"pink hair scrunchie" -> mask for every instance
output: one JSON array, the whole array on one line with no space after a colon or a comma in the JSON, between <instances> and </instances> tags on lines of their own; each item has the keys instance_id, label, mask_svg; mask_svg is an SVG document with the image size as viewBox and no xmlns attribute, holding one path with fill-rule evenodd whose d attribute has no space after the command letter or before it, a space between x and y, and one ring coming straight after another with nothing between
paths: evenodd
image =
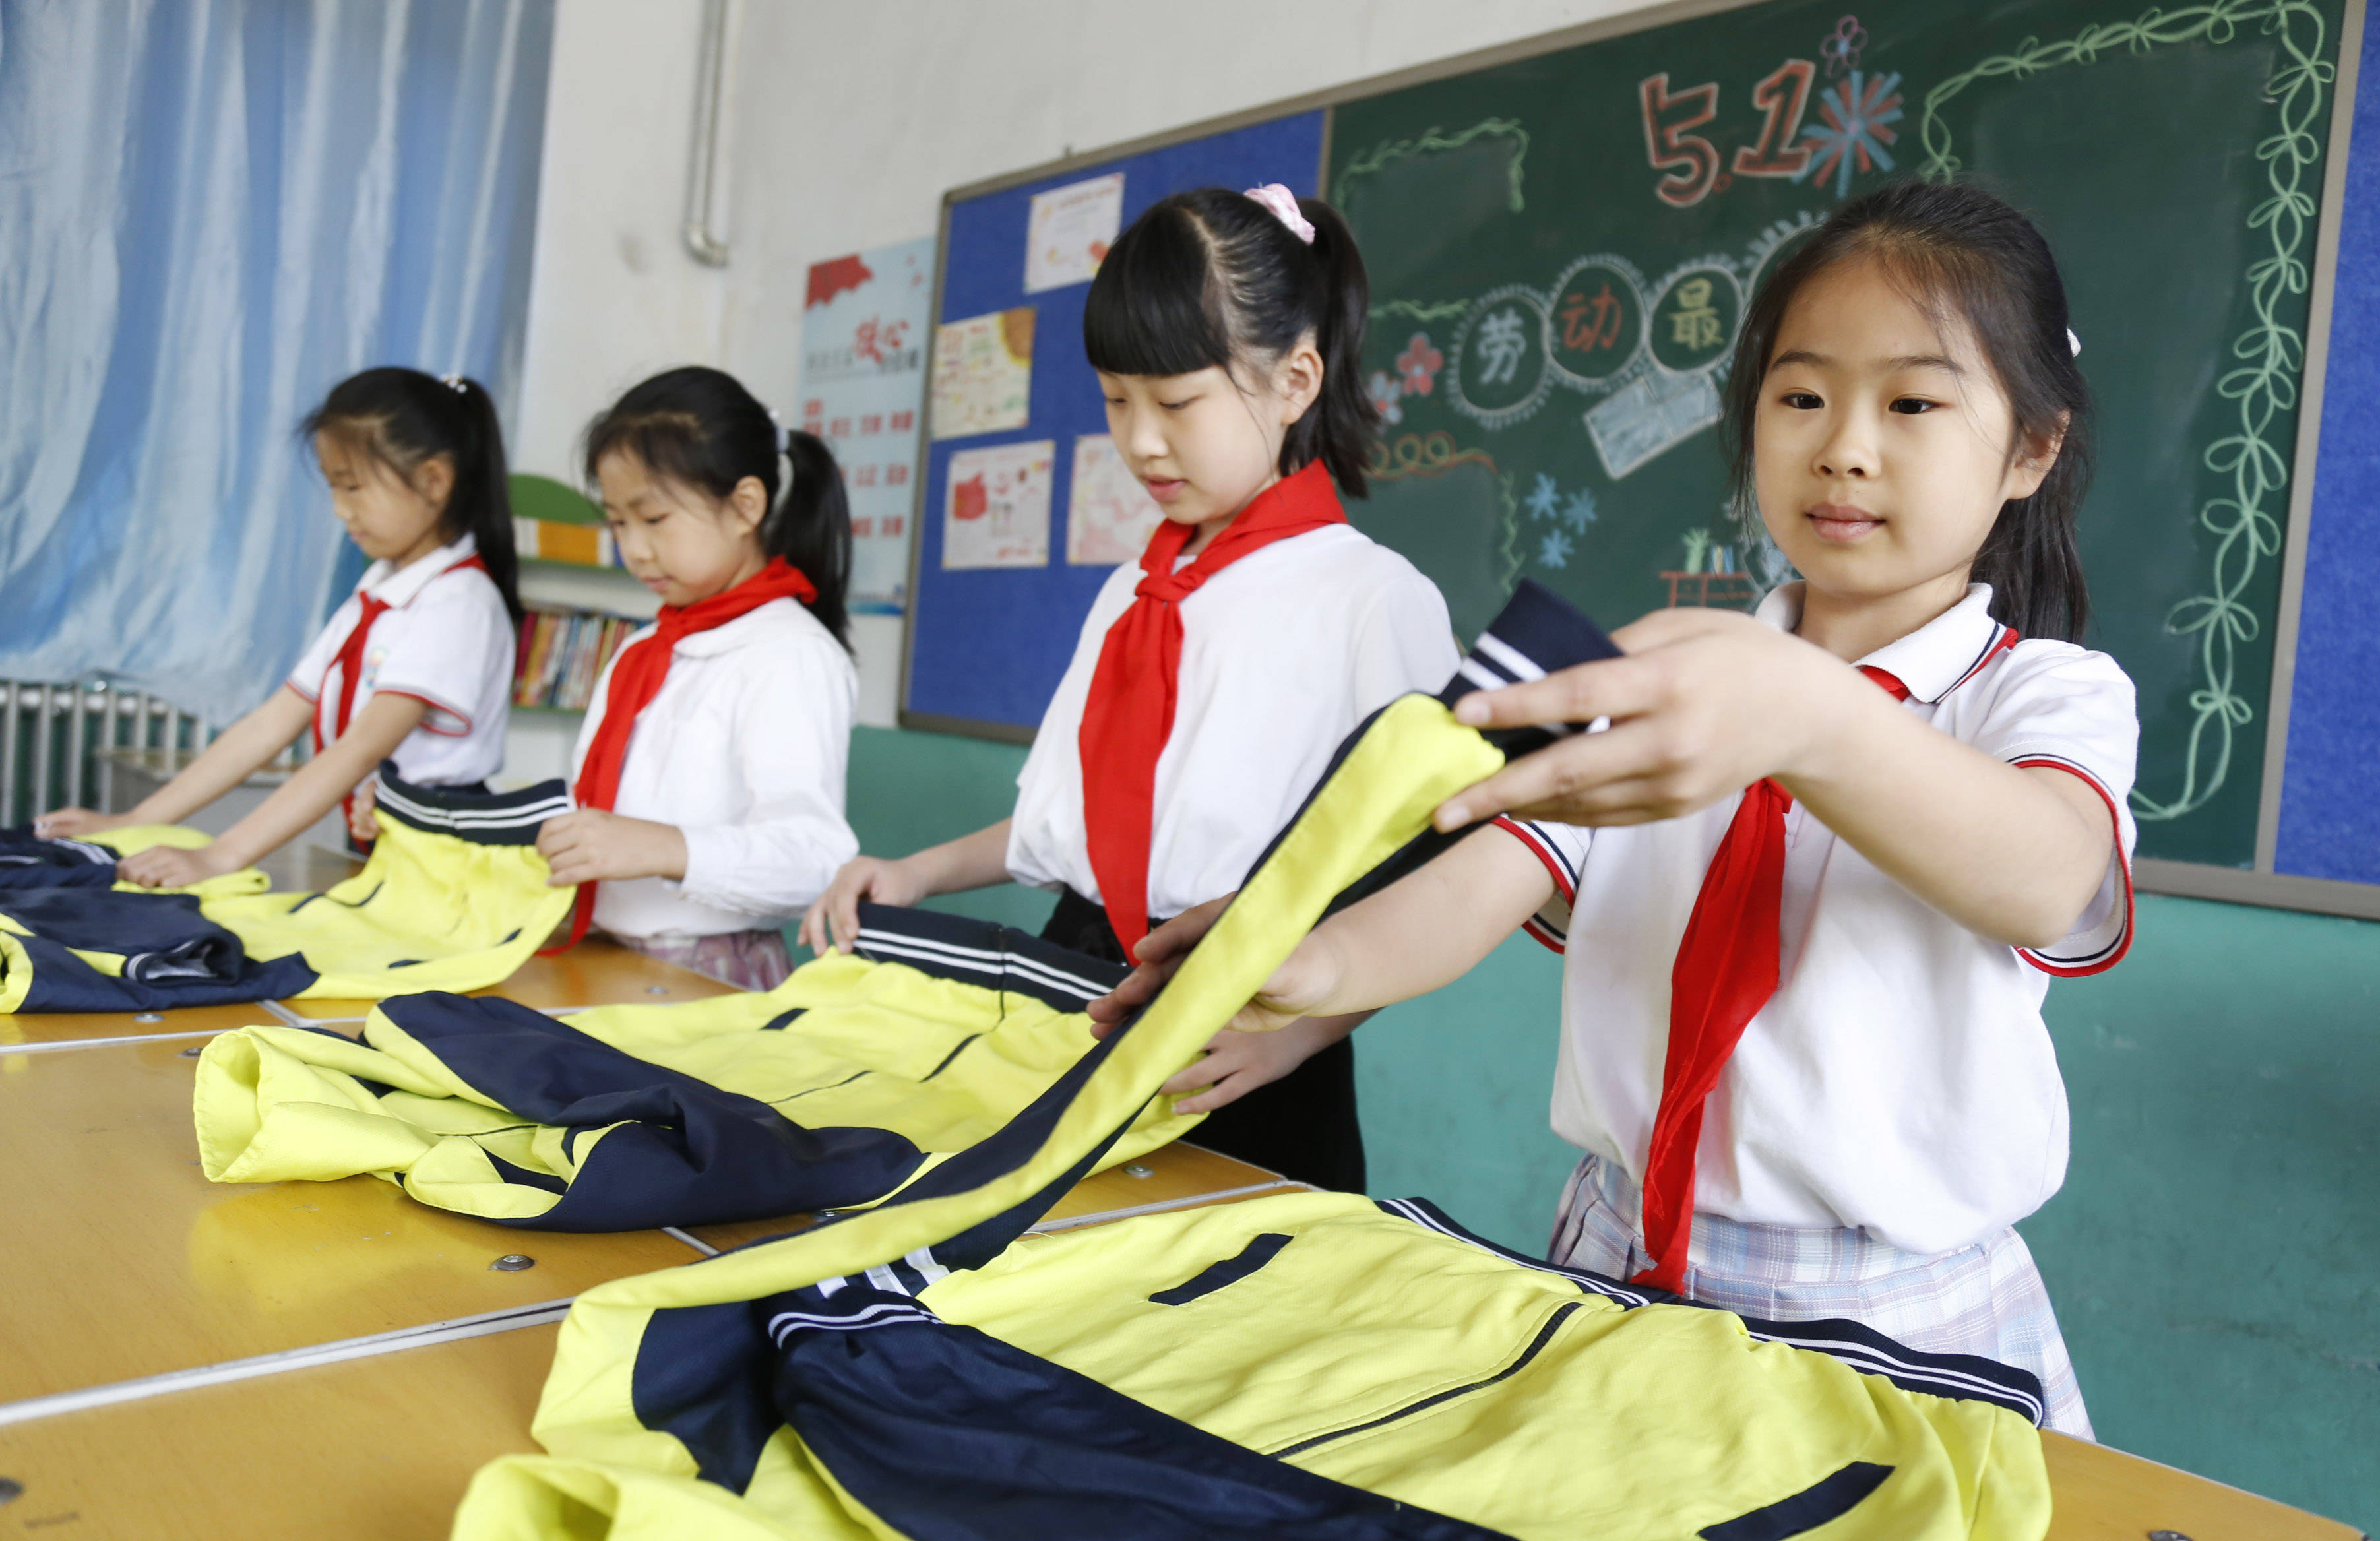
<instances>
[{"instance_id":1,"label":"pink hair scrunchie","mask_svg":"<svg viewBox=\"0 0 2380 1541\"><path fill-rule=\"evenodd\" d=\"M1316 237L1315 228L1303 215L1294 194L1284 185L1276 183L1245 189L1245 195L1259 203L1276 217L1305 244L1311 245Z\"/></svg>"}]
</instances>

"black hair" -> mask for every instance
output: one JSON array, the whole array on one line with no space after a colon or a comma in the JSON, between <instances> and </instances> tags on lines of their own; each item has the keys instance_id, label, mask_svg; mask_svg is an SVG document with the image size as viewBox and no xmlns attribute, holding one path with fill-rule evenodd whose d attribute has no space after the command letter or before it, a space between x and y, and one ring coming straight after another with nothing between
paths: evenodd
<instances>
[{"instance_id":1,"label":"black hair","mask_svg":"<svg viewBox=\"0 0 2380 1541\"><path fill-rule=\"evenodd\" d=\"M1971 569L1970 579L1993 586L1993 614L2025 636L2080 640L2089 622L2088 593L2074 529L2092 468L2091 396L2076 361L2065 290L2048 244L2029 219L2000 199L1974 186L1905 182L1882 187L1839 209L1774 271L1748 307L1729 378L1727 420L1732 489L1738 506L1755 521L1751 432L1785 311L1804 285L1842 261L1871 256L1938 324L1963 320L2011 406L2015 428L2011 455L2030 443L2060 443L2055 462L2033 495L2005 502Z\"/></svg>"},{"instance_id":2,"label":"black hair","mask_svg":"<svg viewBox=\"0 0 2380 1541\"><path fill-rule=\"evenodd\" d=\"M617 451L634 455L653 477L724 502L747 476L760 481L769 509L759 531L764 553L798 568L817 589L809 610L845 648L849 648L846 600L851 559L851 524L847 496L840 468L826 443L808 431L785 429L786 448L778 449L779 421L738 381L717 369L690 366L666 371L639 382L590 423L584 437L583 464L588 482L596 483L600 460ZM780 500L781 467L789 465L792 475Z\"/></svg>"},{"instance_id":3,"label":"black hair","mask_svg":"<svg viewBox=\"0 0 2380 1541\"><path fill-rule=\"evenodd\" d=\"M367 370L340 382L298 427L304 437L327 436L407 479L426 461L444 455L453 467L453 485L441 516L441 533L450 542L468 531L516 626L523 615L503 434L492 398L480 383L459 375L443 380L410 368L389 366Z\"/></svg>"},{"instance_id":4,"label":"black hair","mask_svg":"<svg viewBox=\"0 0 2380 1541\"><path fill-rule=\"evenodd\" d=\"M1368 282L1354 237L1337 212L1320 200L1300 199L1297 205L1316 234L1309 246L1265 206L1245 193L1209 187L1171 195L1143 212L1103 259L1086 302L1083 338L1093 368L1115 375L1173 376L1220 367L1239 381L1242 365L1269 367L1310 331L1324 368L1320 396L1288 431L1278 467L1285 476L1319 458L1343 493L1362 497L1377 431L1378 409L1361 384L1360 362L1368 309Z\"/></svg>"}]
</instances>

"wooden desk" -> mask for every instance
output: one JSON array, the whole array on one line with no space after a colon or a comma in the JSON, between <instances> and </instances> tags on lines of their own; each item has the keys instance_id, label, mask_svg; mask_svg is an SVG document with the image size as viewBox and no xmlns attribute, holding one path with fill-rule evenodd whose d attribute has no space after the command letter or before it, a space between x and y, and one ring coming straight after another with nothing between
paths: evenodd
<instances>
[{"instance_id":1,"label":"wooden desk","mask_svg":"<svg viewBox=\"0 0 2380 1541\"><path fill-rule=\"evenodd\" d=\"M562 954L532 957L504 982L472 993L515 1001L540 1010L554 1011L613 1004L681 1002L735 993L735 988L606 940L591 939ZM282 1001L290 1012L312 1021L361 1020L377 1002L367 1000L307 999Z\"/></svg>"},{"instance_id":2,"label":"wooden desk","mask_svg":"<svg viewBox=\"0 0 2380 1541\"><path fill-rule=\"evenodd\" d=\"M599 1281L688 1261L688 1248L660 1232L579 1236L513 1230L418 1204L377 1178L263 1185L212 1185L200 1172L190 1115L195 1045L171 1041L0 1057L0 1404L568 1298ZM525 1271L492 1271L490 1263L513 1253L536 1259Z\"/></svg>"},{"instance_id":3,"label":"wooden desk","mask_svg":"<svg viewBox=\"0 0 2380 1541\"><path fill-rule=\"evenodd\" d=\"M0 1536L210 1541L235 1535L263 1541L419 1541L446 1535L471 1474L499 1454L536 1450L528 1428L552 1356L558 1327L543 1326L0 1426L0 1476L23 1486L22 1496L0 1509Z\"/></svg>"},{"instance_id":4,"label":"wooden desk","mask_svg":"<svg viewBox=\"0 0 2380 1541\"><path fill-rule=\"evenodd\" d=\"M1215 1202L1296 1186L1274 1172L1178 1141L1127 1163L1089 1176L1056 1203L1036 1231L1063 1230L1156 1210L1188 1207L1198 1202ZM806 1214L698 1228L689 1233L707 1246L724 1251L760 1239L796 1232L811 1222Z\"/></svg>"},{"instance_id":5,"label":"wooden desk","mask_svg":"<svg viewBox=\"0 0 2380 1541\"><path fill-rule=\"evenodd\" d=\"M2193 1541L2356 1541L2361 1534L2350 1526L2129 1454L2046 1431L2041 1438L2056 1505L2047 1541L2140 1541L2168 1531Z\"/></svg>"},{"instance_id":6,"label":"wooden desk","mask_svg":"<svg viewBox=\"0 0 2380 1541\"><path fill-rule=\"evenodd\" d=\"M261 1001L221 1006L184 1008L162 1013L33 1013L0 1016L0 1055L115 1041L178 1038L185 1044L213 1034L250 1025L272 1024L281 1021L267 1003Z\"/></svg>"},{"instance_id":7,"label":"wooden desk","mask_svg":"<svg viewBox=\"0 0 2380 1541\"><path fill-rule=\"evenodd\" d=\"M210 1538L233 1533L266 1541L335 1536L362 1541L443 1535L471 1473L497 1455L534 1450L528 1427L552 1358L557 1328L545 1325L0 1426L0 1475L23 1486L23 1496L0 1510L0 1535ZM2353 1541L2352 1528L2113 1450L2049 1434L2042 1436L2056 1502L2050 1541L2142 1541L2165 1529L2202 1541ZM1088 1180L1066 1202L1099 1204L1118 1183L1147 1203L1155 1184L1257 1170L1177 1145L1161 1178L1134 1179L1115 1171Z\"/></svg>"}]
</instances>

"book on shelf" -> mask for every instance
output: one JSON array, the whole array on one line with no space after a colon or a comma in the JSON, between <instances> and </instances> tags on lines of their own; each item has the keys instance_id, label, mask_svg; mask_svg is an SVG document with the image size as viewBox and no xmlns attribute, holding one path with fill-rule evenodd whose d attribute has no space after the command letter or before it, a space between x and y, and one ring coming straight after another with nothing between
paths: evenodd
<instances>
[{"instance_id":1,"label":"book on shelf","mask_svg":"<svg viewBox=\"0 0 2380 1541\"><path fill-rule=\"evenodd\" d=\"M517 556L589 566L625 568L608 528L601 524L576 524L516 516L513 520Z\"/></svg>"},{"instance_id":2,"label":"book on shelf","mask_svg":"<svg viewBox=\"0 0 2380 1541\"><path fill-rule=\"evenodd\" d=\"M589 704L601 672L622 644L642 623L625 617L590 613L530 609L525 615L520 627L513 697L515 706L584 710Z\"/></svg>"}]
</instances>

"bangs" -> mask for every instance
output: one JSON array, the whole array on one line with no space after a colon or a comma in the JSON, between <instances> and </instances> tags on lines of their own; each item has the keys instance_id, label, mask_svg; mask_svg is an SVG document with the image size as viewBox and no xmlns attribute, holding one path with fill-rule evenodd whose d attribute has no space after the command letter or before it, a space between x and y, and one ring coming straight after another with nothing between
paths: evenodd
<instances>
[{"instance_id":1,"label":"bangs","mask_svg":"<svg viewBox=\"0 0 2380 1541\"><path fill-rule=\"evenodd\" d=\"M1189 374L1210 368L1230 368L1231 352L1220 308L1208 295L1209 255L1207 239L1184 210L1158 210L1135 222L1105 258L1092 284L1084 312L1084 344L1092 368L1110 374L1164 377Z\"/></svg>"}]
</instances>

